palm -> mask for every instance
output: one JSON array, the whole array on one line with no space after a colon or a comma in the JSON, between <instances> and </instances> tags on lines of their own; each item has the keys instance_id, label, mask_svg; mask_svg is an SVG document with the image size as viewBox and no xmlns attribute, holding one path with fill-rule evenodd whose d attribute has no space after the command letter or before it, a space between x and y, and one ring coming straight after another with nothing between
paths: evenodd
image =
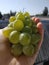
<instances>
[{"instance_id":1,"label":"palm","mask_svg":"<svg viewBox=\"0 0 49 65\"><path fill-rule=\"evenodd\" d=\"M9 41L3 36L2 31L1 29L0 32L0 65L33 65L34 63L38 52L42 43L43 37L43 30L41 28L42 33L41 36L42 34L42 39L39 44L38 47L37 52L33 55L35 56L29 57L27 57L23 55L19 57L16 57L15 59L15 57L11 55L10 50L9 46L8 48L9 44L8 46ZM2 47L1 48L1 46L2 46Z\"/></svg>"}]
</instances>

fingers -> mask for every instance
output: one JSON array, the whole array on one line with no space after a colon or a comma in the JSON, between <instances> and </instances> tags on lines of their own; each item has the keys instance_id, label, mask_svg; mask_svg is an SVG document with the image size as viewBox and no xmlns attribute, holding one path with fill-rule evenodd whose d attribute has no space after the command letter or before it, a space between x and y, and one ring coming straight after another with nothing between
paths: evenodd
<instances>
[{"instance_id":1,"label":"fingers","mask_svg":"<svg viewBox=\"0 0 49 65\"><path fill-rule=\"evenodd\" d=\"M40 19L39 18L35 18L35 23L39 23L40 21Z\"/></svg>"},{"instance_id":2,"label":"fingers","mask_svg":"<svg viewBox=\"0 0 49 65\"><path fill-rule=\"evenodd\" d=\"M35 17L30 18L34 21L35 21Z\"/></svg>"},{"instance_id":3,"label":"fingers","mask_svg":"<svg viewBox=\"0 0 49 65\"><path fill-rule=\"evenodd\" d=\"M36 24L40 22L40 19L35 17L30 18L36 23Z\"/></svg>"},{"instance_id":4,"label":"fingers","mask_svg":"<svg viewBox=\"0 0 49 65\"><path fill-rule=\"evenodd\" d=\"M40 21L37 25L37 28L40 34L42 34L43 30L42 32L43 29L43 26L41 22Z\"/></svg>"},{"instance_id":5,"label":"fingers","mask_svg":"<svg viewBox=\"0 0 49 65\"><path fill-rule=\"evenodd\" d=\"M32 20L37 24L37 28L40 34L42 34L43 30L42 32L43 27L43 24L41 23L39 18L33 17L32 16Z\"/></svg>"}]
</instances>

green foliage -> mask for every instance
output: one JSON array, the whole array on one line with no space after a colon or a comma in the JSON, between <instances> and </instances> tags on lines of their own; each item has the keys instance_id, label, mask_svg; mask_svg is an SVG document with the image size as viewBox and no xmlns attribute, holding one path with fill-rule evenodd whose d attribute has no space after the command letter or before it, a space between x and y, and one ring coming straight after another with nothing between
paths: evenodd
<instances>
[{"instance_id":1,"label":"green foliage","mask_svg":"<svg viewBox=\"0 0 49 65\"><path fill-rule=\"evenodd\" d=\"M2 13L0 11L0 19L2 19Z\"/></svg>"},{"instance_id":2,"label":"green foliage","mask_svg":"<svg viewBox=\"0 0 49 65\"><path fill-rule=\"evenodd\" d=\"M48 14L48 8L46 6L43 11L43 16L47 16Z\"/></svg>"}]
</instances>

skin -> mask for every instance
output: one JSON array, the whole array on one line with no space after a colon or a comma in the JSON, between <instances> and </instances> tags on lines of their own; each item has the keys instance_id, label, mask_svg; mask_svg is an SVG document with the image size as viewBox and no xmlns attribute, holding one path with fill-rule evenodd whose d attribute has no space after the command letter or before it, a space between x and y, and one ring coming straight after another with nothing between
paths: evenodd
<instances>
[{"instance_id":1,"label":"skin","mask_svg":"<svg viewBox=\"0 0 49 65\"><path fill-rule=\"evenodd\" d=\"M23 55L19 57L16 57L12 56L11 52L10 54L9 42L7 38L5 38L2 32L2 28L0 31L0 65L33 65L35 61L41 46L43 41L44 29L43 31L42 23L39 21L34 23L38 24L37 25L37 27L41 36L41 39L39 43L38 44L37 50L36 51L34 55L30 57L25 56ZM35 17L31 19L33 20L34 18L34 20L37 19Z\"/></svg>"}]
</instances>

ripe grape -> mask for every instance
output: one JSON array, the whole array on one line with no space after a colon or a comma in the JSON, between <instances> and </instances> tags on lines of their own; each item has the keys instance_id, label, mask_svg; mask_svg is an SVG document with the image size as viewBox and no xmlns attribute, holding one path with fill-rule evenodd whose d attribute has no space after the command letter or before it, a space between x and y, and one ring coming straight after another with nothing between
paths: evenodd
<instances>
[{"instance_id":1,"label":"ripe grape","mask_svg":"<svg viewBox=\"0 0 49 65\"><path fill-rule=\"evenodd\" d=\"M10 34L9 39L12 44L17 44L19 42L19 38L20 32L16 31L12 31Z\"/></svg>"},{"instance_id":2,"label":"ripe grape","mask_svg":"<svg viewBox=\"0 0 49 65\"><path fill-rule=\"evenodd\" d=\"M15 15L17 20L22 20L23 22L25 18L22 12L19 12Z\"/></svg>"},{"instance_id":3,"label":"ripe grape","mask_svg":"<svg viewBox=\"0 0 49 65\"><path fill-rule=\"evenodd\" d=\"M32 30L31 27L27 26L25 26L22 31L23 32L32 34Z\"/></svg>"},{"instance_id":4,"label":"ripe grape","mask_svg":"<svg viewBox=\"0 0 49 65\"><path fill-rule=\"evenodd\" d=\"M25 12L24 14L25 18L26 16L29 17L30 17L30 14L27 12Z\"/></svg>"},{"instance_id":5,"label":"ripe grape","mask_svg":"<svg viewBox=\"0 0 49 65\"><path fill-rule=\"evenodd\" d=\"M23 21L25 26L27 26L31 27L32 25L31 19L30 18L26 16L24 21Z\"/></svg>"},{"instance_id":6,"label":"ripe grape","mask_svg":"<svg viewBox=\"0 0 49 65\"><path fill-rule=\"evenodd\" d=\"M41 37L39 34L32 34L32 42L31 40L32 44L36 44L35 45L40 41Z\"/></svg>"},{"instance_id":7,"label":"ripe grape","mask_svg":"<svg viewBox=\"0 0 49 65\"><path fill-rule=\"evenodd\" d=\"M16 20L15 16L11 16L9 20L9 22L14 22Z\"/></svg>"},{"instance_id":8,"label":"ripe grape","mask_svg":"<svg viewBox=\"0 0 49 65\"><path fill-rule=\"evenodd\" d=\"M8 27L13 27L13 22L12 22L8 24Z\"/></svg>"},{"instance_id":9,"label":"ripe grape","mask_svg":"<svg viewBox=\"0 0 49 65\"><path fill-rule=\"evenodd\" d=\"M32 28L32 33L37 33L38 31L37 27L35 26L37 25L33 25Z\"/></svg>"},{"instance_id":10,"label":"ripe grape","mask_svg":"<svg viewBox=\"0 0 49 65\"><path fill-rule=\"evenodd\" d=\"M3 29L3 33L5 37L9 38L10 33L14 30L12 27L7 27Z\"/></svg>"},{"instance_id":11,"label":"ripe grape","mask_svg":"<svg viewBox=\"0 0 49 65\"><path fill-rule=\"evenodd\" d=\"M21 20L17 20L13 23L13 27L18 31L21 31L23 29L24 25L22 21Z\"/></svg>"},{"instance_id":12,"label":"ripe grape","mask_svg":"<svg viewBox=\"0 0 49 65\"><path fill-rule=\"evenodd\" d=\"M21 33L19 39L21 44L24 45L29 45L31 41L31 36L27 33Z\"/></svg>"},{"instance_id":13,"label":"ripe grape","mask_svg":"<svg viewBox=\"0 0 49 65\"><path fill-rule=\"evenodd\" d=\"M34 52L34 48L33 45L28 45L23 47L23 51L24 55L29 56L33 56Z\"/></svg>"},{"instance_id":14,"label":"ripe grape","mask_svg":"<svg viewBox=\"0 0 49 65\"><path fill-rule=\"evenodd\" d=\"M20 56L22 53L22 45L18 44L16 45L12 45L11 49L11 53L15 56Z\"/></svg>"}]
</instances>

